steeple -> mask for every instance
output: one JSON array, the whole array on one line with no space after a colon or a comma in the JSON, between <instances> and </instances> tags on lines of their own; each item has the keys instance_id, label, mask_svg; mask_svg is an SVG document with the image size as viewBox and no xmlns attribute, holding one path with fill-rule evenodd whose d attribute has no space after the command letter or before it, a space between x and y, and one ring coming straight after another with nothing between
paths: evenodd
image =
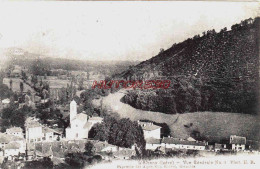
<instances>
[{"instance_id":1,"label":"steeple","mask_svg":"<svg viewBox=\"0 0 260 169\"><path fill-rule=\"evenodd\" d=\"M77 104L73 99L70 104L70 124L72 120L76 117L77 113Z\"/></svg>"}]
</instances>

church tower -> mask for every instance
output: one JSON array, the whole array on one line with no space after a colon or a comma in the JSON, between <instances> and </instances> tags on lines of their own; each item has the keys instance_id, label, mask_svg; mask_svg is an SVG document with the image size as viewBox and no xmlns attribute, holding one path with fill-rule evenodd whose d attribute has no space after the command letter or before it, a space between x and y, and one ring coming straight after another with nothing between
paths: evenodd
<instances>
[{"instance_id":1,"label":"church tower","mask_svg":"<svg viewBox=\"0 0 260 169\"><path fill-rule=\"evenodd\" d=\"M77 113L77 103L73 100L72 102L71 100L70 107L70 124L72 120L76 117Z\"/></svg>"}]
</instances>

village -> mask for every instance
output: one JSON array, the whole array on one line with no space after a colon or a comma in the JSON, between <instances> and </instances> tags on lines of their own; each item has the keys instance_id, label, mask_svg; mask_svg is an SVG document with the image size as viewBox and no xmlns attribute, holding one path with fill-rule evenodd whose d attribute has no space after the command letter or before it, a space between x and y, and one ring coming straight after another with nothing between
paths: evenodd
<instances>
[{"instance_id":1,"label":"village","mask_svg":"<svg viewBox=\"0 0 260 169\"><path fill-rule=\"evenodd\" d=\"M82 109L82 105L79 104L80 94L85 89L72 88L74 95L78 95L78 99L74 100L74 97L70 97L65 104L59 102L62 98L64 87L69 86L68 81L64 83L63 87L56 87L60 85L49 85L48 80L55 79L58 77L41 77L46 81L39 80L32 86L34 76L30 75L27 70L15 65L10 74L3 79L3 83L5 84L18 95L16 99L10 98L5 98L1 100L1 110L10 108L12 104L17 104L20 110L25 106L30 107L32 112L41 109L48 112L51 112L48 104L51 100L54 103L55 109L60 111L60 118L55 118L51 117L47 119L40 119L35 115L25 116L24 128L15 126L10 126L0 133L0 163L6 162L19 161L22 163L28 161L32 161L49 158L57 164L64 162L67 154L70 153L80 152L84 153L86 145L91 143L95 150L95 155L99 155L99 160L109 161L119 159L132 159L136 157L138 153L138 149L134 143L131 147L126 147L110 144L106 140L104 141L89 137L89 134L95 125L104 123L104 118L97 114L90 114ZM258 153L257 149L251 146L246 137L235 135L230 135L230 139L225 142L209 142L206 140L197 140L191 136L185 139L162 135L162 127L151 122L138 120L137 122L142 130L145 143L145 151L149 151L163 157L166 154L172 153L173 151L196 152L199 154L204 152L216 154ZM64 120L62 124L58 124L60 120ZM47 84L47 89L43 86ZM68 79L67 76L62 79ZM1 118L4 118L2 113Z\"/></svg>"}]
</instances>

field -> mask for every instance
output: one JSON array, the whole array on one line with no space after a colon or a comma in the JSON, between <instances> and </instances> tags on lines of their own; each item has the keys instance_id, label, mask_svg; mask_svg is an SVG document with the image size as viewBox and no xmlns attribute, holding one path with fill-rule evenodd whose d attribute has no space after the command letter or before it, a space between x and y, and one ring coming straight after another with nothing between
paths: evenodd
<instances>
[{"instance_id":1,"label":"field","mask_svg":"<svg viewBox=\"0 0 260 169\"><path fill-rule=\"evenodd\" d=\"M107 96L103 98L103 105L105 108L118 113L121 118L129 118L132 120L138 120L145 119L161 123L167 123L171 130L171 135L174 137L183 138L187 138L193 130L199 131L202 134L200 135L206 137L210 141L218 141L222 139L227 139L231 134L237 135L244 136L251 140L259 140L260 136L259 127L260 129L260 121L259 116L252 115L246 114L233 113L215 112L200 112L180 114L175 114L171 115L158 112L145 111L136 109L126 104L121 102L120 99L124 96L124 92L121 91ZM100 102L100 100L96 100L92 103L97 106ZM192 122L192 126L188 126L191 124Z\"/></svg>"},{"instance_id":2,"label":"field","mask_svg":"<svg viewBox=\"0 0 260 169\"><path fill-rule=\"evenodd\" d=\"M46 80L42 80L45 81L49 82L50 89L51 88L62 88L62 87L66 88L68 83L69 85L70 83L70 81L68 80L54 79L50 79Z\"/></svg>"},{"instance_id":3,"label":"field","mask_svg":"<svg viewBox=\"0 0 260 169\"><path fill-rule=\"evenodd\" d=\"M16 90L16 92L20 92L20 82L24 82L20 79L18 78L4 78L3 81L3 83L9 87L10 89L10 79L12 79L12 87L13 85L12 89L15 93ZM24 91L27 92L28 90L33 91L35 90L33 89L28 85L24 83Z\"/></svg>"}]
</instances>

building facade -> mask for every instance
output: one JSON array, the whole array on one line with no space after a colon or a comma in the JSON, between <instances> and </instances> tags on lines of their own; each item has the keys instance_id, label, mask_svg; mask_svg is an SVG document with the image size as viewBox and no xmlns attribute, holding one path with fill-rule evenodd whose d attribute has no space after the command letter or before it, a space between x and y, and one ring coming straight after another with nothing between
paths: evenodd
<instances>
[{"instance_id":1,"label":"building facade","mask_svg":"<svg viewBox=\"0 0 260 169\"><path fill-rule=\"evenodd\" d=\"M245 150L246 142L246 137L237 136L235 135L231 135L230 138L230 145L231 143L232 150L236 151L240 151Z\"/></svg>"},{"instance_id":2,"label":"building facade","mask_svg":"<svg viewBox=\"0 0 260 169\"><path fill-rule=\"evenodd\" d=\"M73 100L70 104L70 127L66 128L66 138L69 140L85 139L88 138L88 134L89 130L93 127L93 125L97 123L101 123L103 120L103 118L99 117L90 117L86 114L82 112L82 113L77 114L77 103Z\"/></svg>"},{"instance_id":3,"label":"building facade","mask_svg":"<svg viewBox=\"0 0 260 169\"><path fill-rule=\"evenodd\" d=\"M142 128L144 133L144 137L146 140L150 138L159 139L161 138L161 127L153 124L152 122L144 122L138 121L138 123Z\"/></svg>"}]
</instances>

